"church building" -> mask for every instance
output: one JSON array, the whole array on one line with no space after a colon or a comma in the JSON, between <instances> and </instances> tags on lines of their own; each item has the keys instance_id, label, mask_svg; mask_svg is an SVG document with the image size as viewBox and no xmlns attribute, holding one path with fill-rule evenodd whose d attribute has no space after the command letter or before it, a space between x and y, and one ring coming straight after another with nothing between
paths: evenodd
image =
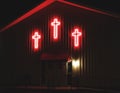
<instances>
[{"instance_id":1,"label":"church building","mask_svg":"<svg viewBox=\"0 0 120 93\"><path fill-rule=\"evenodd\" d=\"M70 2L66 0L45 0L45 1L12 22L0 30L1 53L1 58L0 63L1 67L0 84L2 86L42 86L53 87L60 86L95 87L104 88L102 87L111 88L119 88L120 84L120 76L119 72L120 70L119 66L120 66L119 52L120 48L119 41L120 21L120 17L103 11L80 5Z\"/></svg>"}]
</instances>

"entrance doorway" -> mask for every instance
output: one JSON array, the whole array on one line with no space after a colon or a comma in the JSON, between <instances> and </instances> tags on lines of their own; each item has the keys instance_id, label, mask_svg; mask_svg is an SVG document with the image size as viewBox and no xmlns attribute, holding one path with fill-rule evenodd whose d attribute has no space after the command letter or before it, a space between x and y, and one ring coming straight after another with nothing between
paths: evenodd
<instances>
[{"instance_id":1,"label":"entrance doorway","mask_svg":"<svg viewBox=\"0 0 120 93\"><path fill-rule=\"evenodd\" d=\"M67 85L67 81L66 68L66 60L46 60L41 62L41 65L42 69L41 67L42 75L41 73L42 76L42 80L41 78L42 85L49 86L63 86Z\"/></svg>"}]
</instances>

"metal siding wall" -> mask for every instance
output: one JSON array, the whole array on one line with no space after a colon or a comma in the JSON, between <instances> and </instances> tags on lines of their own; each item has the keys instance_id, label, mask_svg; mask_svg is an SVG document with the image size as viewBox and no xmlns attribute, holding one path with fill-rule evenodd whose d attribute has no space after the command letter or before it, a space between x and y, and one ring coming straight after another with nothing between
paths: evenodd
<instances>
[{"instance_id":1,"label":"metal siding wall","mask_svg":"<svg viewBox=\"0 0 120 93\"><path fill-rule=\"evenodd\" d=\"M66 52L71 56L79 57L81 63L79 72L78 76L79 82L78 86L95 87L118 87L119 89L119 78L120 80L119 71L119 57L117 53L119 53L117 50L119 50L119 47L116 48L115 46L111 46L111 42L109 40L111 37L114 29L117 31L113 34L117 36L120 29L119 24L120 26L120 22L112 19L112 18L99 14L93 13L69 6L63 5L63 7L59 8L61 5L56 3L42 10L26 19L22 22L18 23L13 29L10 29L10 31L14 31L12 36L16 35L16 42L15 49L5 46L7 47L6 54L8 49L9 50L13 49L16 54L16 74L18 74L13 78L21 78L17 76L18 75L20 75L23 79L25 74L28 74L30 81L29 81L31 85L40 85L42 84L42 80L41 75L43 74L42 71L42 65L40 59L40 55L48 50L52 50L53 45L54 46L53 41L51 44L50 37L50 21L52 17L54 14L59 16L63 24L62 23L61 34L61 41L57 44L59 44L59 46L55 45L55 47L57 46L59 51L63 50L64 51ZM74 25L77 25L81 27L83 35L82 36L82 44L81 48L77 51L74 51L72 46L71 43L71 32L73 31ZM31 38L32 32L35 28L39 29L43 37L42 40L42 45L41 50L37 51L39 52L34 52L32 49L31 42ZM112 44L114 44L118 45L119 41L118 41L117 37L113 36L112 39ZM73 77L72 83L73 81L73 86L76 82L74 78ZM111 69L114 62L115 64L113 68L114 69ZM111 78L112 74L114 75L113 79ZM114 53L109 53L109 51L113 52ZM115 50L114 52L115 49L117 52L116 54ZM54 8L57 6L58 8ZM8 39L7 43L9 43ZM116 83L117 81L118 79L118 83ZM113 42L116 41L117 43ZM23 84L24 86L24 81Z\"/></svg>"}]
</instances>

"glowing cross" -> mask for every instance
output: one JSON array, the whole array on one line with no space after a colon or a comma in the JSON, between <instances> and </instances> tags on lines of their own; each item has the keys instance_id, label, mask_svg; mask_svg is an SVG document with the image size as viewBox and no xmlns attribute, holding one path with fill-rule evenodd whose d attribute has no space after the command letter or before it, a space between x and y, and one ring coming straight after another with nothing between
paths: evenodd
<instances>
[{"instance_id":1,"label":"glowing cross","mask_svg":"<svg viewBox=\"0 0 120 93\"><path fill-rule=\"evenodd\" d=\"M75 29L73 33L72 32L72 36L74 36L74 46L77 47L79 46L79 36L83 35L82 34L80 31L79 33L79 29Z\"/></svg>"},{"instance_id":2,"label":"glowing cross","mask_svg":"<svg viewBox=\"0 0 120 93\"><path fill-rule=\"evenodd\" d=\"M60 24L60 23L56 17L53 22L52 21L51 26L53 26L53 38L56 39L58 38L58 27Z\"/></svg>"},{"instance_id":3,"label":"glowing cross","mask_svg":"<svg viewBox=\"0 0 120 93\"><path fill-rule=\"evenodd\" d=\"M37 49L38 49L38 41L41 37L42 36L37 33L39 32L35 32L33 36L32 35L32 39L34 39L34 48Z\"/></svg>"}]
</instances>

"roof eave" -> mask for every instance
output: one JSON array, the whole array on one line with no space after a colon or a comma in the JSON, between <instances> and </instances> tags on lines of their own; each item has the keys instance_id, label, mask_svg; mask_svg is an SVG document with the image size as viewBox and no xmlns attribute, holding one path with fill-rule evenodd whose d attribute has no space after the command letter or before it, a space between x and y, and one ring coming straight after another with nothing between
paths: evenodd
<instances>
[{"instance_id":1,"label":"roof eave","mask_svg":"<svg viewBox=\"0 0 120 93\"><path fill-rule=\"evenodd\" d=\"M118 16L108 13L95 9L91 8L76 4L69 2L65 0L48 0L44 1L44 2L40 4L36 7L26 13L12 22L0 30L0 32L4 31L8 29L18 23L30 16L44 8L53 3L56 1L66 4L76 7L86 10L93 12L94 12L105 15L120 19L120 16Z\"/></svg>"},{"instance_id":2,"label":"roof eave","mask_svg":"<svg viewBox=\"0 0 120 93\"><path fill-rule=\"evenodd\" d=\"M0 30L0 32L4 31L8 29L18 23L32 15L42 9L46 7L56 1L54 0L48 0L44 1L44 2L40 4L36 7L24 14L20 17L15 20Z\"/></svg>"},{"instance_id":3,"label":"roof eave","mask_svg":"<svg viewBox=\"0 0 120 93\"><path fill-rule=\"evenodd\" d=\"M115 15L107 12L104 12L101 10L96 9L88 7L81 5L80 5L66 1L67 0L58 0L59 2L70 5L76 7L86 10L100 14L106 15L109 16L116 18L120 18L120 16L119 15Z\"/></svg>"}]
</instances>

